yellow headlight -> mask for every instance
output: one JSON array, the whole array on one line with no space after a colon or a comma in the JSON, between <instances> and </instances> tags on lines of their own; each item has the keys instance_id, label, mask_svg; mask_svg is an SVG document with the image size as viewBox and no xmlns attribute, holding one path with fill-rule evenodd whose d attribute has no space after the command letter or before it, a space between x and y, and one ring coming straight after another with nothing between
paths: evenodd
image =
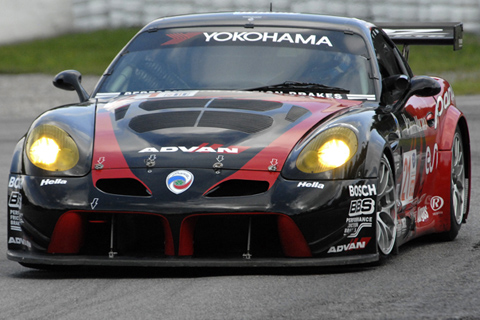
<instances>
[{"instance_id":1,"label":"yellow headlight","mask_svg":"<svg viewBox=\"0 0 480 320\"><path fill-rule=\"evenodd\" d=\"M356 152L358 147L357 137L353 130L346 127L338 126L326 130L313 139L301 152L297 160L296 165L299 170L306 173L318 173L327 171L341 166L351 159Z\"/></svg>"},{"instance_id":2,"label":"yellow headlight","mask_svg":"<svg viewBox=\"0 0 480 320\"><path fill-rule=\"evenodd\" d=\"M69 134L62 129L52 125L40 125L31 132L27 140L26 151L29 160L36 166L45 170L52 171L64 171L73 168L77 163L79 159L79 153L77 145Z\"/></svg>"}]
</instances>

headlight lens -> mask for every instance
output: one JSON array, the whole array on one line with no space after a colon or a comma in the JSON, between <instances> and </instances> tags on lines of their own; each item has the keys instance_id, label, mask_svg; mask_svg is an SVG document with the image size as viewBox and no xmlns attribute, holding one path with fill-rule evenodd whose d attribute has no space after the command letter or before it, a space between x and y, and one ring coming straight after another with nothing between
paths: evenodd
<instances>
[{"instance_id":1,"label":"headlight lens","mask_svg":"<svg viewBox=\"0 0 480 320\"><path fill-rule=\"evenodd\" d=\"M26 151L28 159L36 166L45 170L52 171L65 171L71 169L78 163L79 155L78 147L70 135L62 129L53 125L40 125L31 132L27 140Z\"/></svg>"},{"instance_id":2,"label":"headlight lens","mask_svg":"<svg viewBox=\"0 0 480 320\"><path fill-rule=\"evenodd\" d=\"M311 141L307 145L300 154L296 162L296 165L299 170L306 173L321 173L341 166L351 159L356 152L358 147L358 141L355 132L350 128L341 126L337 126L326 130L318 135Z\"/></svg>"}]
</instances>

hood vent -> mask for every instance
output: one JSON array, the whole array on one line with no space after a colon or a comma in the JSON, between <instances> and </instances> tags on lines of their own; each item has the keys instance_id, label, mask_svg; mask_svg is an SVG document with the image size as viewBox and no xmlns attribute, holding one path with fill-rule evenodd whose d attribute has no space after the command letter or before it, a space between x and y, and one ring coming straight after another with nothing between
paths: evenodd
<instances>
[{"instance_id":1,"label":"hood vent","mask_svg":"<svg viewBox=\"0 0 480 320\"><path fill-rule=\"evenodd\" d=\"M206 104L211 100L209 99L173 99L169 100L153 100L142 102L138 107L146 111L156 111L166 109L189 108L204 108Z\"/></svg>"},{"instance_id":2,"label":"hood vent","mask_svg":"<svg viewBox=\"0 0 480 320\"><path fill-rule=\"evenodd\" d=\"M206 197L228 197L249 196L259 194L268 191L269 185L268 181L244 180L229 180L220 184L205 194Z\"/></svg>"},{"instance_id":3,"label":"hood vent","mask_svg":"<svg viewBox=\"0 0 480 320\"><path fill-rule=\"evenodd\" d=\"M120 107L116 109L115 110L115 120L117 121L122 120L125 116L130 106L131 105L125 105L127 106Z\"/></svg>"},{"instance_id":4,"label":"hood vent","mask_svg":"<svg viewBox=\"0 0 480 320\"><path fill-rule=\"evenodd\" d=\"M208 108L212 108L235 109L252 111L263 112L280 108L284 105L281 103L272 101L250 100L225 99L216 99L209 104Z\"/></svg>"},{"instance_id":5,"label":"hood vent","mask_svg":"<svg viewBox=\"0 0 480 320\"><path fill-rule=\"evenodd\" d=\"M130 128L138 133L142 133L157 130L170 128L183 127L192 127L195 125L196 121L200 114L200 111L189 111L183 112L179 111L177 112L168 112L145 115L138 116L132 119L129 124Z\"/></svg>"},{"instance_id":6,"label":"hood vent","mask_svg":"<svg viewBox=\"0 0 480 320\"><path fill-rule=\"evenodd\" d=\"M309 112L308 110L302 107L297 106L293 106L289 111L285 118L287 121L294 122L298 120L301 117Z\"/></svg>"},{"instance_id":7,"label":"hood vent","mask_svg":"<svg viewBox=\"0 0 480 320\"><path fill-rule=\"evenodd\" d=\"M185 127L202 127L217 128L238 131L250 134L256 133L265 130L272 126L274 120L270 116L255 114L237 112L209 111L202 112L198 111L177 111L175 112L165 112L138 116L132 119L129 125L131 129L139 133L170 128Z\"/></svg>"},{"instance_id":8,"label":"hood vent","mask_svg":"<svg viewBox=\"0 0 480 320\"><path fill-rule=\"evenodd\" d=\"M264 112L280 108L284 105L279 102L270 101L254 100L230 99L173 99L169 100L154 100L142 102L139 106L142 109L146 111L155 111L167 109L190 108L200 108L242 110Z\"/></svg>"},{"instance_id":9,"label":"hood vent","mask_svg":"<svg viewBox=\"0 0 480 320\"><path fill-rule=\"evenodd\" d=\"M198 123L198 127L211 127L239 131L251 134L259 132L269 128L273 123L273 119L269 116L255 114L235 112L221 112L223 111L211 112L206 111L203 115Z\"/></svg>"}]
</instances>

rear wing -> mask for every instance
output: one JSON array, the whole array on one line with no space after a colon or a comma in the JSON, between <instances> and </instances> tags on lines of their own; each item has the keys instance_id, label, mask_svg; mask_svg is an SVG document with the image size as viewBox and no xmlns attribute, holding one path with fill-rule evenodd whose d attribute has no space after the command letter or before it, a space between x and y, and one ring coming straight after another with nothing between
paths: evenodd
<instances>
[{"instance_id":1,"label":"rear wing","mask_svg":"<svg viewBox=\"0 0 480 320\"><path fill-rule=\"evenodd\" d=\"M404 49L403 52L406 58L408 58L408 49L409 45L452 45L454 50L460 50L463 45L463 24L459 22L434 23L379 23L378 26L382 28L385 32L396 45L403 45Z\"/></svg>"}]
</instances>

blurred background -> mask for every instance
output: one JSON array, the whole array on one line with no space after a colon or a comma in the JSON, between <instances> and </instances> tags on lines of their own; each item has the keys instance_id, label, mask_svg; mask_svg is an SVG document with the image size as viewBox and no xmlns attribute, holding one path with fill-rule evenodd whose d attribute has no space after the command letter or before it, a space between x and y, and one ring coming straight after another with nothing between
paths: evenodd
<instances>
[{"instance_id":1,"label":"blurred background","mask_svg":"<svg viewBox=\"0 0 480 320\"><path fill-rule=\"evenodd\" d=\"M272 4L274 12L290 12L315 13L359 18L373 22L463 22L465 34L464 49L454 53L451 47L441 47L411 48L410 63L415 73L435 75L447 78L453 85L457 93L463 94L480 93L480 0L305 0L33 0L0 0L0 74L40 73L45 74L55 74L63 69L76 69L85 74L98 75L102 73L116 54L137 31L140 27L157 18L172 15L191 13L228 11L269 11Z\"/></svg>"},{"instance_id":2,"label":"blurred background","mask_svg":"<svg viewBox=\"0 0 480 320\"><path fill-rule=\"evenodd\" d=\"M189 13L228 11L269 11L271 2L274 11L287 12L317 13L342 16L355 17L373 22L416 21L462 21L466 31L475 32L480 32L480 0L344 0L340 1L330 0L34 0L0 0L0 44L22 41L74 32L89 31L98 29L141 26L159 17Z\"/></svg>"}]
</instances>

